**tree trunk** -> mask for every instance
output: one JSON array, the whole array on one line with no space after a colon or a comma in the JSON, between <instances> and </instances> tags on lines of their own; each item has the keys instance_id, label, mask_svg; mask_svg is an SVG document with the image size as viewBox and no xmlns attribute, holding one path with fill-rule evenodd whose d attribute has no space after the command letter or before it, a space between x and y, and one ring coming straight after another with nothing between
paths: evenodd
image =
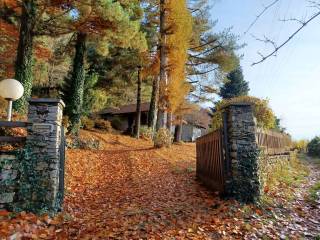
<instances>
[{"instance_id":1,"label":"tree trunk","mask_svg":"<svg viewBox=\"0 0 320 240\"><path fill-rule=\"evenodd\" d=\"M155 76L153 80L152 91L149 110L148 115L148 127L151 128L153 133L155 132L157 120L158 109L159 91L159 77L157 76Z\"/></svg>"},{"instance_id":2,"label":"tree trunk","mask_svg":"<svg viewBox=\"0 0 320 240\"><path fill-rule=\"evenodd\" d=\"M135 130L135 137L138 138L140 137L140 133L141 117L141 83L140 68L138 71L137 94L137 98L136 111Z\"/></svg>"},{"instance_id":3,"label":"tree trunk","mask_svg":"<svg viewBox=\"0 0 320 240\"><path fill-rule=\"evenodd\" d=\"M70 127L71 133L76 134L78 133L80 125L80 119L82 114L83 98L84 87L85 77L85 62L86 46L86 42L87 34L79 32L77 35L75 50L75 56L73 62L73 70L71 80L71 84L69 96L70 96L70 101L66 107L66 111L69 117L70 123Z\"/></svg>"},{"instance_id":4,"label":"tree trunk","mask_svg":"<svg viewBox=\"0 0 320 240\"><path fill-rule=\"evenodd\" d=\"M171 112L167 112L167 121L166 126L167 124L167 128L171 133L172 125L172 113Z\"/></svg>"},{"instance_id":5,"label":"tree trunk","mask_svg":"<svg viewBox=\"0 0 320 240\"><path fill-rule=\"evenodd\" d=\"M20 29L19 36L19 40L16 58L15 67L15 78L21 82L24 88L24 93L23 97L18 100L14 102L14 109L20 112L25 112L27 105L27 99L30 98L32 90L33 74L33 47L34 35L33 31L36 20L36 6L34 0L30 0L28 1L23 1L22 8Z\"/></svg>"},{"instance_id":6,"label":"tree trunk","mask_svg":"<svg viewBox=\"0 0 320 240\"><path fill-rule=\"evenodd\" d=\"M166 112L159 108L158 111L157 115L156 130L157 131L161 128L165 128L166 126L166 119L167 117Z\"/></svg>"},{"instance_id":7,"label":"tree trunk","mask_svg":"<svg viewBox=\"0 0 320 240\"><path fill-rule=\"evenodd\" d=\"M175 142L179 142L181 141L182 129L182 124L179 124L175 126L174 141Z\"/></svg>"},{"instance_id":8,"label":"tree trunk","mask_svg":"<svg viewBox=\"0 0 320 240\"><path fill-rule=\"evenodd\" d=\"M167 116L166 113L166 103L164 102L166 98L164 97L166 93L167 81L166 67L167 63L166 44L166 26L165 22L166 18L165 1L166 0L160 0L160 90L159 92L160 96L159 98L161 102L159 103L161 107L159 109L158 116L157 129L166 127Z\"/></svg>"}]
</instances>

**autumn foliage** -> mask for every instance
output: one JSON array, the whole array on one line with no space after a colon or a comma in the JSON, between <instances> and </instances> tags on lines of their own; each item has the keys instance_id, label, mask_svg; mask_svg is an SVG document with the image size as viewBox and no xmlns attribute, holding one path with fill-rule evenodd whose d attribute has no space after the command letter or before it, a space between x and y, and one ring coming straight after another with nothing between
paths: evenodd
<instances>
[{"instance_id":1,"label":"autumn foliage","mask_svg":"<svg viewBox=\"0 0 320 240\"><path fill-rule=\"evenodd\" d=\"M192 35L192 19L185 0L169 0L166 6L168 10L168 16L167 20L171 34L169 34L167 38L168 58L168 93L169 111L174 112L184 101L190 90L190 86L186 80L186 64L188 60L188 50L190 46L190 42Z\"/></svg>"}]
</instances>

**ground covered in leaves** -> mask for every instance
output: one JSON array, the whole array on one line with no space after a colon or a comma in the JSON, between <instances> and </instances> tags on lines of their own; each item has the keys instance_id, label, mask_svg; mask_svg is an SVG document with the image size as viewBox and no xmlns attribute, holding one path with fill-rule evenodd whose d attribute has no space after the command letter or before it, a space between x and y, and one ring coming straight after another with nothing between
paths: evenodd
<instances>
[{"instance_id":1,"label":"ground covered in leaves","mask_svg":"<svg viewBox=\"0 0 320 240\"><path fill-rule=\"evenodd\" d=\"M175 145L170 148L154 149L150 142L117 135L88 132L82 132L82 138L92 138L100 140L100 150L82 150L76 149L67 151L66 174L66 188L64 208L64 212L55 219L51 219L47 216L37 217L31 214L22 213L18 215L0 211L0 238L22 239L277 239L281 238L286 239L316 239L319 233L319 202L317 190L311 193L308 189L320 181L319 170L316 164L310 165L310 175L299 180L299 184L295 182L281 183L271 192L273 201L267 203L260 207L242 206L231 200L222 200L214 193L209 191L195 180L195 144L185 144ZM290 185L292 195L279 194Z\"/></svg>"}]
</instances>

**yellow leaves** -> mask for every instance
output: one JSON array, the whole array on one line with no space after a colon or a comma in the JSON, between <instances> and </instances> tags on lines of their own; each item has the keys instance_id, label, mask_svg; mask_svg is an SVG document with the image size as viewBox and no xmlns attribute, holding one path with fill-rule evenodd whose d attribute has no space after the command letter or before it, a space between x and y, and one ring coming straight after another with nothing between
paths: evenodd
<instances>
[{"instance_id":1,"label":"yellow leaves","mask_svg":"<svg viewBox=\"0 0 320 240\"><path fill-rule=\"evenodd\" d=\"M220 128L222 125L222 109L226 106L235 103L239 103L243 102L248 103L252 103L254 107L254 114L257 119L257 126L266 129L270 129L274 128L275 124L275 116L272 110L269 106L269 103L267 99L260 99L255 97L249 96L239 96L241 97L230 98L232 99L224 100L220 101L215 107L217 111L213 115L213 124L212 126L213 130Z\"/></svg>"},{"instance_id":2,"label":"yellow leaves","mask_svg":"<svg viewBox=\"0 0 320 240\"><path fill-rule=\"evenodd\" d=\"M169 34L166 39L166 43L168 50L168 69L167 67L169 84L168 87L168 95L169 105L170 111L174 112L183 101L190 90L190 85L186 81L186 65L188 57L187 53L192 35L192 18L189 11L185 0L168 0L166 6L167 12L168 12L166 21L168 26L172 32L172 34Z\"/></svg>"}]
</instances>

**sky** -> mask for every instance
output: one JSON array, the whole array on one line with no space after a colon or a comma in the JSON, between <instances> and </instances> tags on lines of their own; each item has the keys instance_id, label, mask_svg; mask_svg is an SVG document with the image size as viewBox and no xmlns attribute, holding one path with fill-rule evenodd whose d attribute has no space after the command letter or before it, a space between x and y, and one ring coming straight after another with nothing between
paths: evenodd
<instances>
[{"instance_id":1,"label":"sky","mask_svg":"<svg viewBox=\"0 0 320 240\"><path fill-rule=\"evenodd\" d=\"M266 36L279 44L286 40L290 34L294 32L300 25L295 22L285 22L280 20L293 18L306 19L317 10L310 7L306 0L282 0L271 8L258 21L247 34L243 34L261 11L274 0L211 0L213 6L211 10L211 16L212 20L219 20L214 31L221 31L226 28L232 27L232 32L239 35L239 43L245 43L248 45L239 51L239 54L243 54L241 64L243 68L245 80L249 82L250 88L250 95L262 98L269 98L271 107L277 116L281 118L281 123L287 130L291 134L294 139L310 139L320 134L320 16L308 25L287 45L278 52L277 56L269 59L265 62L255 66L251 66L253 62L260 60L259 52L266 55L274 48L255 39Z\"/></svg>"}]
</instances>

